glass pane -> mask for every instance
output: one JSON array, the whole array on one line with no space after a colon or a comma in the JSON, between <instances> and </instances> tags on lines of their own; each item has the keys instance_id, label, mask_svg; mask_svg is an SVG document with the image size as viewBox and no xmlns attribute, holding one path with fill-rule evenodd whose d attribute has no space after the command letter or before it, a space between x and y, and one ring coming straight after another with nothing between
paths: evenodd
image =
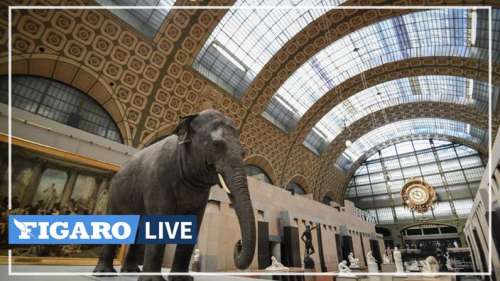
<instances>
[{"instance_id":1,"label":"glass pane","mask_svg":"<svg viewBox=\"0 0 500 281\"><path fill-rule=\"evenodd\" d=\"M387 212L395 204L394 208L398 222L412 220L420 221L438 218L456 218L451 211L449 192L458 200L454 200L457 216L461 218L467 216L472 206L473 197L476 193L485 170L484 166L480 160L478 152L463 145L447 141L423 139L421 140L409 140L390 145L373 154L378 157L368 157L354 174L357 175L350 182L347 189L348 198L356 198L355 204L368 209L374 209L378 207L384 223L391 223L391 217ZM400 192L405 183L411 178L422 178L435 189L438 196L437 202L433 206L434 216L431 210L424 213L413 212L408 208L402 206ZM437 161L433 154L440 154L447 160ZM459 164L459 160L467 163L468 167L462 170ZM369 176L365 171L370 171ZM384 177L385 173L389 177Z\"/></svg>"},{"instance_id":2,"label":"glass pane","mask_svg":"<svg viewBox=\"0 0 500 281\"><path fill-rule=\"evenodd\" d=\"M343 153L343 157L351 160L342 165L337 161L337 165L345 169L349 168L351 163L356 161L365 153L376 147L382 143L389 143L404 137L419 138L419 136L425 137L434 136L437 138L455 137L467 140L482 145L486 145L488 136L487 131L485 130L473 127L469 124L453 120L434 118L415 118L391 123L380 127L367 133L359 138L348 148ZM455 152L449 148L445 150L437 150L440 159L454 157ZM407 156L410 162L402 164L405 165L415 165L416 163L414 156ZM434 155L430 154L428 157L432 159Z\"/></svg>"},{"instance_id":3,"label":"glass pane","mask_svg":"<svg viewBox=\"0 0 500 281\"><path fill-rule=\"evenodd\" d=\"M328 11L328 9L230 9L218 24L199 53L193 65L200 72L235 96L240 97L257 75L271 58L292 38L310 23ZM314 6L319 7L327 5L334 6L341 4L345 0L300 0L296 1L284 0L267 1L260 3L269 6ZM259 4L251 0L237 0L234 7L254 5Z\"/></svg>"},{"instance_id":4,"label":"glass pane","mask_svg":"<svg viewBox=\"0 0 500 281\"><path fill-rule=\"evenodd\" d=\"M345 36L319 52L297 70L286 81L278 90L269 103L265 111L264 117L271 116L275 122L281 123L293 128L300 117L317 101L329 91L348 79L365 71L386 63L397 61L414 57L439 56L457 56L470 57L484 60L488 60L488 51L486 46L473 44L467 35L471 33L471 24L469 20L470 9L444 9L443 10L421 11L388 19L366 27ZM392 84L385 90L401 92L400 96L405 99L403 92L411 94L406 95L408 99L419 99L410 95L433 95L433 84L442 82L432 78L430 82L419 79L407 79L401 84ZM468 84L465 78L460 82L456 81L457 88L461 88L453 98L449 92L436 91L436 98L460 101L458 97L468 89L461 87L459 83ZM372 104L390 102L392 97L387 98L383 90L379 98L363 100L368 107L362 109L361 114L375 110L377 106L372 108ZM357 111L360 107L359 100L346 100L338 111L357 116ZM297 113L297 119L281 119L281 111L291 111ZM481 106L486 106L486 95L472 94L471 96L482 100ZM493 47L494 58L499 57L500 45ZM486 11L482 11L477 14L482 20L488 16ZM286 106L279 107L271 105L276 102L282 103L286 100ZM494 12L495 23L500 17L500 12ZM333 133L335 125L324 123L334 127L330 129ZM481 26L486 32L488 26ZM344 119L350 116L339 115ZM475 90L474 85L470 84L471 88ZM449 84L452 90L455 86ZM377 93L373 88L371 93ZM500 25L494 25L498 29Z\"/></svg>"},{"instance_id":5,"label":"glass pane","mask_svg":"<svg viewBox=\"0 0 500 281\"><path fill-rule=\"evenodd\" d=\"M126 23L130 25L150 38L154 37L167 15L171 7L175 2L175 0L150 0L146 1L130 0L96 0L97 3L103 6L156 6L156 9L110 9L111 12L120 18Z\"/></svg>"},{"instance_id":6,"label":"glass pane","mask_svg":"<svg viewBox=\"0 0 500 281\"><path fill-rule=\"evenodd\" d=\"M103 107L89 96L75 88L54 80L31 76L12 76L13 89L12 94L12 105L17 108L28 111L69 126L118 142L122 142L122 138L116 125L110 116ZM0 78L0 97L7 98L7 88L8 80L6 75ZM6 99L0 99L0 102L8 103Z\"/></svg>"}]
</instances>

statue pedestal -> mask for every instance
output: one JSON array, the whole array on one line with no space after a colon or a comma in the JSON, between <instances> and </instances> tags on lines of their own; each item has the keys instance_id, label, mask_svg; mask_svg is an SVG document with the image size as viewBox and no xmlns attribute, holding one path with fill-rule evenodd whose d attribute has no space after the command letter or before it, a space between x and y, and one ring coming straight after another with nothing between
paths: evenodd
<instances>
[{"instance_id":1,"label":"statue pedestal","mask_svg":"<svg viewBox=\"0 0 500 281\"><path fill-rule=\"evenodd\" d=\"M312 269L314 272L315 266L314 260L309 256L306 256L304 259L304 267L307 271L307 269Z\"/></svg>"},{"instance_id":2,"label":"statue pedestal","mask_svg":"<svg viewBox=\"0 0 500 281\"><path fill-rule=\"evenodd\" d=\"M378 265L375 263L368 263L368 272L371 273L378 273ZM371 281L381 281L381 277L379 276L368 276L368 280Z\"/></svg>"},{"instance_id":3,"label":"statue pedestal","mask_svg":"<svg viewBox=\"0 0 500 281\"><path fill-rule=\"evenodd\" d=\"M318 276L305 275L304 277L304 281L316 281ZM306 273L311 272L315 272L315 269L314 268L305 268L304 271ZM314 267L314 261L313 263L313 267ZM312 259L311 260L312 262ZM304 261L305 263L305 260Z\"/></svg>"},{"instance_id":4,"label":"statue pedestal","mask_svg":"<svg viewBox=\"0 0 500 281\"><path fill-rule=\"evenodd\" d=\"M403 262L398 262L400 263L395 263L396 271L396 272L400 273L404 273L405 271L404 272L404 267L402 263Z\"/></svg>"},{"instance_id":5,"label":"statue pedestal","mask_svg":"<svg viewBox=\"0 0 500 281\"><path fill-rule=\"evenodd\" d=\"M366 272L366 268L362 267L357 267L359 268L350 268L352 273L362 273Z\"/></svg>"},{"instance_id":6,"label":"statue pedestal","mask_svg":"<svg viewBox=\"0 0 500 281\"><path fill-rule=\"evenodd\" d=\"M252 276L248 276L249 279L250 278L254 278L266 280L273 280L273 276L280 276L280 273L288 273L290 272L299 274L305 272L303 268L293 267L291 267L287 269L289 270L258 270L258 272L271 273L276 274L274 275L268 275ZM283 278L283 276L286 277L287 276L281 275ZM243 276L246 277L248 277L247 276Z\"/></svg>"},{"instance_id":7,"label":"statue pedestal","mask_svg":"<svg viewBox=\"0 0 500 281\"><path fill-rule=\"evenodd\" d=\"M381 267L381 272L396 272L396 268L395 264L389 263L391 264L382 264Z\"/></svg>"},{"instance_id":8,"label":"statue pedestal","mask_svg":"<svg viewBox=\"0 0 500 281\"><path fill-rule=\"evenodd\" d=\"M368 272L372 273L376 273L380 272L378 270L378 265L376 263L374 264L369 263L368 266Z\"/></svg>"},{"instance_id":9,"label":"statue pedestal","mask_svg":"<svg viewBox=\"0 0 500 281\"><path fill-rule=\"evenodd\" d=\"M340 274L336 276L335 280L338 281L356 281L360 279L360 277L352 274L353 273L338 273Z\"/></svg>"}]
</instances>

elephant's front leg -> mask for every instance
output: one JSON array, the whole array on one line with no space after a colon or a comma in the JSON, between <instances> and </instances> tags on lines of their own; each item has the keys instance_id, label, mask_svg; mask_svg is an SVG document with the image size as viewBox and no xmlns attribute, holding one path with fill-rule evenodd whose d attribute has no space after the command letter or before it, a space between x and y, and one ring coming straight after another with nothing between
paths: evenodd
<instances>
[{"instance_id":1,"label":"elephant's front leg","mask_svg":"<svg viewBox=\"0 0 500 281\"><path fill-rule=\"evenodd\" d=\"M170 272L174 272L181 273L185 272L187 275L175 275L177 276L170 275L168 278L169 281L193 281L193 277L188 275L190 261L194 248L194 244L178 244L176 247L173 264ZM202 208L197 214L197 236L200 230L204 214L205 208Z\"/></svg>"},{"instance_id":2,"label":"elephant's front leg","mask_svg":"<svg viewBox=\"0 0 500 281\"><path fill-rule=\"evenodd\" d=\"M147 272L149 273L158 271L159 275L145 276L140 276L139 281L166 281L161 275L161 269L165 247L165 244L149 244L145 246L145 251L143 267L143 272Z\"/></svg>"},{"instance_id":3,"label":"elephant's front leg","mask_svg":"<svg viewBox=\"0 0 500 281\"><path fill-rule=\"evenodd\" d=\"M176 248L173 262L172 267L170 272L181 273L186 273L186 275L174 275L176 276L170 275L168 278L169 281L192 281L193 279L191 276L187 275L189 270L190 260L194 249L194 245L190 244L179 244Z\"/></svg>"}]
</instances>

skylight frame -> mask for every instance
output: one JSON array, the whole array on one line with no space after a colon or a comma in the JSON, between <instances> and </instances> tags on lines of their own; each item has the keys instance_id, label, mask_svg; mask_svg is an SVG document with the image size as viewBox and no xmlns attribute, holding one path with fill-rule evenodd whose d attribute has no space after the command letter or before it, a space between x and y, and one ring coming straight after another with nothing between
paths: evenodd
<instances>
[{"instance_id":1,"label":"skylight frame","mask_svg":"<svg viewBox=\"0 0 500 281\"><path fill-rule=\"evenodd\" d=\"M367 70L384 64L410 58L440 56L451 56L487 60L488 56L487 46L479 43L472 47L467 36L470 30L468 9L447 9L439 10L421 11L391 18L371 25L349 34L338 40L319 52L293 73L277 91L269 102L262 115L274 123L280 124L282 128L295 128L298 121L310 107L329 91L346 80ZM277 97L286 100L293 105L294 119L281 112L289 110L275 105ZM493 23L500 23L500 12L496 11L493 15ZM493 57L500 61L500 53L494 44ZM479 20L482 21L487 12L480 10L481 16ZM478 30L478 36L484 36L485 32ZM406 30L405 36L401 36L402 29ZM478 25L478 28L484 29L488 26ZM377 42L376 47L368 46ZM493 24L497 29L500 24ZM286 115L287 119L279 118Z\"/></svg>"}]
</instances>

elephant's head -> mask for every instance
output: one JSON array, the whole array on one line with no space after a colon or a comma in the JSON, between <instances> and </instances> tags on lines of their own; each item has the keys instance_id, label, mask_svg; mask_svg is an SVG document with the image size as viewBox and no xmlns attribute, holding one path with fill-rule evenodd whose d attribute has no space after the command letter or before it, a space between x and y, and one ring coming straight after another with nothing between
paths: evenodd
<instances>
[{"instance_id":1,"label":"elephant's head","mask_svg":"<svg viewBox=\"0 0 500 281\"><path fill-rule=\"evenodd\" d=\"M190 166L198 167L199 171L193 174L200 175L208 175L208 182L212 184L219 184L228 194L239 221L242 238L235 246L234 259L236 267L240 269L246 269L252 261L255 249L256 237L255 220L243 162L244 151L239 141L239 132L232 121L216 110L206 110L194 115L188 116L183 118L174 133L178 135L180 145L190 156Z\"/></svg>"}]
</instances>

